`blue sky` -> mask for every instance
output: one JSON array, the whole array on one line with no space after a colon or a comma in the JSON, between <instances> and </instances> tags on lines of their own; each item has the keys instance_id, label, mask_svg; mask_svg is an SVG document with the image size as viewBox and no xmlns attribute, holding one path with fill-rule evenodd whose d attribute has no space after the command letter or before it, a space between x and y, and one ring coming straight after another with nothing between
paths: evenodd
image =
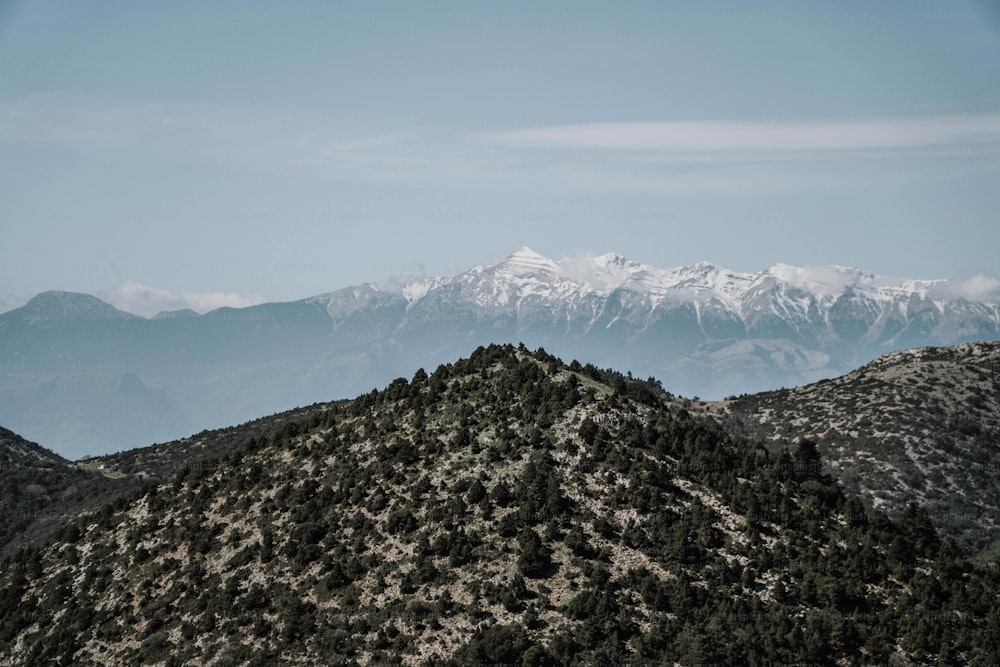
<instances>
[{"instance_id":1,"label":"blue sky","mask_svg":"<svg viewBox=\"0 0 1000 667\"><path fill-rule=\"evenodd\" d=\"M188 305L197 309L300 298L356 283L405 274L447 274L499 259L523 244L554 258L613 251L665 268L707 260L738 271L760 270L779 262L801 265L839 264L906 278L963 278L1000 275L1000 13L990 2L764 2L390 2L129 2L17 0L0 4L0 310L12 309L46 288L90 292L141 314Z\"/></svg>"}]
</instances>

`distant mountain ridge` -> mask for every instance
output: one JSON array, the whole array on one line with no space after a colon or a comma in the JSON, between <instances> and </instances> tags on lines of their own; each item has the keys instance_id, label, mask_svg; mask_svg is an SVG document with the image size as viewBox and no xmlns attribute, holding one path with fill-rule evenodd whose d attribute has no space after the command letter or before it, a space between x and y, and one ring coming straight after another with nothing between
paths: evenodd
<instances>
[{"instance_id":1,"label":"distant mountain ridge","mask_svg":"<svg viewBox=\"0 0 1000 667\"><path fill-rule=\"evenodd\" d=\"M568 323L583 322L583 332L604 321L610 309L618 317L625 315L623 306L641 306L639 313L627 313L629 322L644 323L641 311L661 316L678 309L687 309L707 341L741 334L748 337L779 332L815 337L823 342L850 341L863 329L862 341L893 345L909 335L928 335L939 340L961 335L996 334L1000 325L1000 298L981 303L954 296L945 280L903 280L887 278L845 267L801 267L779 264L759 273L737 273L706 262L672 269L658 269L611 253L588 259L554 261L523 247L497 265L477 267L448 278L426 278L369 284L314 297L317 301L327 297L332 318L343 317L357 311L357 305L371 289L402 297L409 312L443 292L460 297L486 310L531 315L531 307L544 302L559 316L569 315ZM913 327L929 325L916 332Z\"/></svg>"},{"instance_id":2,"label":"distant mountain ridge","mask_svg":"<svg viewBox=\"0 0 1000 667\"><path fill-rule=\"evenodd\" d=\"M408 372L414 365L431 368L483 344L524 342L568 358L588 359L600 365L658 377L670 392L691 396L720 397L806 383L841 374L893 349L1000 339L1000 308L996 300L968 300L946 281L896 280L842 267L803 268L780 264L758 273L736 273L708 263L662 270L614 254L554 261L524 247L502 261L447 277L396 279L353 286L296 301L216 310L205 314L163 313L150 320L129 315L91 296L47 291L22 307L0 315L0 422L69 455L94 454L180 437L198 429L235 423L282 409L353 395ZM129 372L128 385L149 390L111 396L108 388L121 385ZM88 402L100 399L104 416L89 418Z\"/></svg>"},{"instance_id":3,"label":"distant mountain ridge","mask_svg":"<svg viewBox=\"0 0 1000 667\"><path fill-rule=\"evenodd\" d=\"M948 282L939 280L897 280L879 277L859 270L838 266L808 268L779 264L759 273L737 273L707 262L669 269L661 269L633 261L616 253L610 253L594 257L556 261L543 256L524 246L496 265L479 266L450 278L416 279L399 283L411 302L444 283L455 282L471 285L505 283L521 291L520 297L547 292L546 296L570 297L576 294L585 295L590 292L605 296L618 288L650 296L654 306L666 299L677 301L700 301L716 297L745 316L745 308L739 308L749 292L758 293L769 284L779 283L808 292L821 299L834 299L847 288L859 289L881 301L892 300L901 294L927 296ZM546 282L556 289L545 289ZM392 283L378 284L390 288Z\"/></svg>"},{"instance_id":4,"label":"distant mountain ridge","mask_svg":"<svg viewBox=\"0 0 1000 667\"><path fill-rule=\"evenodd\" d=\"M844 373L888 351L924 345L943 345L1000 338L1000 294L983 301L968 300L949 281L892 279L845 267L798 267L780 264L758 273L736 273L706 262L686 267L659 269L614 254L555 261L524 247L496 265L480 266L451 277L385 281L347 288L311 299L325 304L336 330L352 331L370 326L377 340L390 347L420 340L442 358L441 349L475 343L492 334L494 339L544 345L566 357L588 358L605 365L658 376L670 391L687 395L720 396L801 384Z\"/></svg>"},{"instance_id":5,"label":"distant mountain ridge","mask_svg":"<svg viewBox=\"0 0 1000 667\"><path fill-rule=\"evenodd\" d=\"M138 319L139 316L120 310L94 296L79 293L62 291L46 291L35 296L22 307L4 314L16 313L25 320L92 320L115 319Z\"/></svg>"}]
</instances>

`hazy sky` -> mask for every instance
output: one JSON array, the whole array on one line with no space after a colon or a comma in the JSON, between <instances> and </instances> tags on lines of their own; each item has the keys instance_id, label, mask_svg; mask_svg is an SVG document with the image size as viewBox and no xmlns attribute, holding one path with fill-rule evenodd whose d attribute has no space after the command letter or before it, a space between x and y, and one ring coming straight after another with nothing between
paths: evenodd
<instances>
[{"instance_id":1,"label":"hazy sky","mask_svg":"<svg viewBox=\"0 0 1000 667\"><path fill-rule=\"evenodd\" d=\"M202 311L220 305L301 298L356 283L404 274L447 274L499 259L523 244L554 258L611 251L667 268L705 260L745 272L778 263L847 265L902 278L954 278L1000 274L1000 11L992 2L673 2L349 2L345 1L133 2L8 0L0 3L0 311L15 307L43 289L83 290L143 314L188 304Z\"/></svg>"}]
</instances>

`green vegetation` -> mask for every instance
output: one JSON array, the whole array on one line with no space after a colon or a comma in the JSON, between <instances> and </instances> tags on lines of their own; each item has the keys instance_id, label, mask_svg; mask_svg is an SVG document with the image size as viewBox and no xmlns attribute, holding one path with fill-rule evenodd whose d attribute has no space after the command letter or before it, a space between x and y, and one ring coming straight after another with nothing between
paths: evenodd
<instances>
[{"instance_id":1,"label":"green vegetation","mask_svg":"<svg viewBox=\"0 0 1000 667\"><path fill-rule=\"evenodd\" d=\"M3 563L0 575L0 657L14 664L70 663L247 664L527 664L879 664L905 660L933 664L1000 663L995 637L1000 635L1000 571L965 561L954 542L940 539L925 509L914 504L896 521L845 495L821 465L819 447L808 441L773 455L681 410L670 409L657 386L565 364L543 351L491 345L464 359L338 405L314 406L209 464L190 467L75 524L50 545L25 550Z\"/></svg>"},{"instance_id":2,"label":"green vegetation","mask_svg":"<svg viewBox=\"0 0 1000 667\"><path fill-rule=\"evenodd\" d=\"M258 438L266 438L285 431L289 423L309 425L333 404L321 404L287 411L232 427L199 433L189 438L75 462L71 462L0 427L0 552L0 556L11 556L21 547L43 544L59 534L67 525L83 517L93 515L111 502L140 498L146 486L188 473L191 469L214 468L227 457L254 445Z\"/></svg>"},{"instance_id":3,"label":"green vegetation","mask_svg":"<svg viewBox=\"0 0 1000 667\"><path fill-rule=\"evenodd\" d=\"M938 530L956 540L965 553L974 556L1000 542L1000 455L1000 387L994 367L1000 362L1000 342L967 344L946 348L921 348L888 354L845 376L798 388L738 397L729 402L722 421L727 430L763 444L774 453L804 437L817 442L828 472L850 493L899 517L912 501L925 506Z\"/></svg>"},{"instance_id":4,"label":"green vegetation","mask_svg":"<svg viewBox=\"0 0 1000 667\"><path fill-rule=\"evenodd\" d=\"M71 511L93 499L97 507L112 499L125 484L108 483L100 471L81 467L36 444L26 440L8 430L0 428L0 551L16 539L21 544L50 539L64 529L68 520L80 513ZM112 493L104 494L105 488Z\"/></svg>"}]
</instances>

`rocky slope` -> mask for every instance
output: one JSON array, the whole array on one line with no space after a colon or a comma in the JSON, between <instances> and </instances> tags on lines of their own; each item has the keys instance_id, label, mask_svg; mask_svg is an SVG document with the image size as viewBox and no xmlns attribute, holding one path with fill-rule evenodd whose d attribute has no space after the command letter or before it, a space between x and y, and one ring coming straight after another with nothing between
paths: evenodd
<instances>
[{"instance_id":1,"label":"rocky slope","mask_svg":"<svg viewBox=\"0 0 1000 667\"><path fill-rule=\"evenodd\" d=\"M163 482L181 473L217 465L219 460L242 451L259 439L265 439L284 429L289 422L307 421L322 408L310 406L263 417L234 427L200 432L189 437L103 456L70 461L6 429L0 428L0 510L0 556L11 556L17 549L44 543L75 521L95 514L108 504L126 499L150 485Z\"/></svg>"},{"instance_id":2,"label":"rocky slope","mask_svg":"<svg viewBox=\"0 0 1000 667\"><path fill-rule=\"evenodd\" d=\"M1000 572L971 565L937 536L925 513L914 506L897 523L844 497L809 446L775 457L665 403L649 385L563 363L543 352L495 346L341 405L315 405L274 433L209 465L197 466L81 521L58 540L5 561L0 572L0 658L11 664L340 664L680 664L997 662Z\"/></svg>"},{"instance_id":3,"label":"rocky slope","mask_svg":"<svg viewBox=\"0 0 1000 667\"><path fill-rule=\"evenodd\" d=\"M918 348L887 354L844 376L798 388L762 393L704 406L710 414L723 415L730 428L767 444L773 449L807 438L817 441L829 473L868 504L897 515L914 500L926 506L934 523L946 534L955 537L968 552L976 553L1000 541L1000 342L966 344L945 348Z\"/></svg>"}]
</instances>

